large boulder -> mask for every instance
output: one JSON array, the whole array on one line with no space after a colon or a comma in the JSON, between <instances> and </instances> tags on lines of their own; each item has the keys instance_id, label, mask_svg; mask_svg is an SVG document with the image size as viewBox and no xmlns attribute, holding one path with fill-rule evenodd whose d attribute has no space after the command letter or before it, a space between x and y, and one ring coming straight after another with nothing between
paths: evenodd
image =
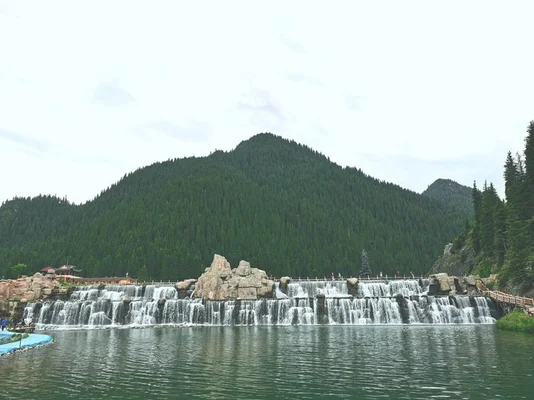
<instances>
[{"instance_id":1,"label":"large boulder","mask_svg":"<svg viewBox=\"0 0 534 400\"><path fill-rule=\"evenodd\" d=\"M476 282L479 277L477 276L472 275L464 277L464 281L467 286L476 286Z\"/></svg>"},{"instance_id":2,"label":"large boulder","mask_svg":"<svg viewBox=\"0 0 534 400\"><path fill-rule=\"evenodd\" d=\"M472 293L474 289L476 291L475 285L476 277L471 276L465 277L450 276L446 273L440 273L436 274L430 275L432 281L429 288L428 295L449 295L453 296L459 294L467 294Z\"/></svg>"},{"instance_id":3,"label":"large boulder","mask_svg":"<svg viewBox=\"0 0 534 400\"><path fill-rule=\"evenodd\" d=\"M274 294L274 281L270 280L265 271L255 268L251 268L249 263L242 260L237 268L232 269L229 262L222 256L216 254L212 263L198 279L195 286L194 297L206 300L229 300L233 299L248 300L253 300L261 298L271 298Z\"/></svg>"},{"instance_id":4,"label":"large boulder","mask_svg":"<svg viewBox=\"0 0 534 400\"><path fill-rule=\"evenodd\" d=\"M281 277L279 283L279 288L281 292L287 295L288 293L288 286L291 280L291 278L287 276L283 276L285 277Z\"/></svg>"},{"instance_id":5,"label":"large boulder","mask_svg":"<svg viewBox=\"0 0 534 400\"><path fill-rule=\"evenodd\" d=\"M251 274L251 270L250 263L243 260L241 260L236 270L236 274L242 277L245 277L250 275Z\"/></svg>"},{"instance_id":6,"label":"large boulder","mask_svg":"<svg viewBox=\"0 0 534 400\"><path fill-rule=\"evenodd\" d=\"M197 280L195 279L189 279L175 283L175 289L177 290L179 299L183 299L189 297L195 286L194 286Z\"/></svg>"},{"instance_id":7,"label":"large boulder","mask_svg":"<svg viewBox=\"0 0 534 400\"><path fill-rule=\"evenodd\" d=\"M447 293L452 289L451 286L448 274L446 273L440 273L432 275L431 274L431 278L433 278L438 284L438 291L440 292Z\"/></svg>"},{"instance_id":8,"label":"large boulder","mask_svg":"<svg viewBox=\"0 0 534 400\"><path fill-rule=\"evenodd\" d=\"M357 296L358 286L358 279L356 278L348 278L346 282L347 282L347 285L348 293L353 296Z\"/></svg>"},{"instance_id":9,"label":"large boulder","mask_svg":"<svg viewBox=\"0 0 534 400\"><path fill-rule=\"evenodd\" d=\"M181 290L188 290L192 284L193 285L197 280L195 279L186 279L188 280L181 281L176 283L175 286L176 290L180 291Z\"/></svg>"}]
</instances>

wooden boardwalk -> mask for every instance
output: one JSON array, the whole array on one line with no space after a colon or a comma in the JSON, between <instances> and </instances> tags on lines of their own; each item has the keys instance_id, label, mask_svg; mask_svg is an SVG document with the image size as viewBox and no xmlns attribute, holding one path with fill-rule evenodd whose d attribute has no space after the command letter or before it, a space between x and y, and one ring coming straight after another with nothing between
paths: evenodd
<instances>
[{"instance_id":1,"label":"wooden boardwalk","mask_svg":"<svg viewBox=\"0 0 534 400\"><path fill-rule=\"evenodd\" d=\"M525 297L511 295L503 292L497 291L492 291L485 289L487 290L483 291L484 295L493 299L498 302L505 303L509 305L516 306L520 306L524 308L526 313L530 315L534 316L534 299Z\"/></svg>"}]
</instances>

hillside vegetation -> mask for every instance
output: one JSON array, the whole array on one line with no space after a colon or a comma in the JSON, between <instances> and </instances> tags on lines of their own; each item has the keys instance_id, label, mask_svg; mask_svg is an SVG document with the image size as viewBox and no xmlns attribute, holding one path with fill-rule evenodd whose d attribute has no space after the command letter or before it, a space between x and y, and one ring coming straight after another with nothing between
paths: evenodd
<instances>
[{"instance_id":1,"label":"hillside vegetation","mask_svg":"<svg viewBox=\"0 0 534 400\"><path fill-rule=\"evenodd\" d=\"M472 221L474 217L474 208L471 188L467 187L449 179L438 179L430 185L422 194L426 196L430 197L454 207L467 216L468 221Z\"/></svg>"},{"instance_id":2,"label":"hillside vegetation","mask_svg":"<svg viewBox=\"0 0 534 400\"><path fill-rule=\"evenodd\" d=\"M231 152L216 151L207 157L178 159L157 163L130 173L91 201L78 206L54 197L18 198L4 203L0 208L0 277L15 275L27 266L26 272L33 272L47 265L71 264L83 269L87 276L109 276L129 274L142 279L174 279L198 276L211 261L214 253L224 254L233 264L244 259L276 276L284 275L316 277L340 272L345 275L358 275L361 249L367 250L373 273L423 273L451 239L463 230L466 215L456 208L389 183L379 181L354 168L342 168L310 148L271 134L259 134L240 144Z\"/></svg>"},{"instance_id":3,"label":"hillside vegetation","mask_svg":"<svg viewBox=\"0 0 534 400\"><path fill-rule=\"evenodd\" d=\"M504 166L505 191L506 201L500 199L493 185L486 183L480 190L475 183L472 192L475 214L473 226L455 238L451 253L451 261L457 258L456 254L472 252L475 256L471 265L465 265L467 271L486 276L492 273L498 274L499 288L512 293L534 295L534 120L528 127L524 153L514 156L508 152Z\"/></svg>"}]
</instances>

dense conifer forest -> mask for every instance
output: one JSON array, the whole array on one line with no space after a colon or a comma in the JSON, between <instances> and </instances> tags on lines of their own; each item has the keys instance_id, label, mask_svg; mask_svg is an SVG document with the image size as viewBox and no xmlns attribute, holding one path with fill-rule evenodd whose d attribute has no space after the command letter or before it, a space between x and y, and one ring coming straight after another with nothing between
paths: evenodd
<instances>
[{"instance_id":1,"label":"dense conifer forest","mask_svg":"<svg viewBox=\"0 0 534 400\"><path fill-rule=\"evenodd\" d=\"M455 239L452 251L459 251L466 245L473 248L476 256L476 263L473 272L486 276L492 273L497 273L500 287L511 292L526 293L534 289L534 121L529 124L525 141L525 149L523 153L514 155L508 151L504 165L505 194L506 201L500 199L492 183L485 183L480 189L475 183L472 191L475 213L474 223L471 228L465 231Z\"/></svg>"},{"instance_id":2,"label":"dense conifer forest","mask_svg":"<svg viewBox=\"0 0 534 400\"><path fill-rule=\"evenodd\" d=\"M49 196L18 198L5 202L0 208L0 277L34 272L48 265L57 266L68 263L82 269L87 276L121 276L127 273L140 279L179 279L199 276L210 263L214 253L223 254L234 264L243 259L275 276L329 276L332 271L346 276L359 274L361 251L366 249L373 272L424 274L449 241L464 229L466 213L456 207L373 178L354 168L342 168L310 148L271 134L259 134L243 142L230 152L216 151L207 157L178 159L157 163L128 174L94 199L82 205L74 205L65 200Z\"/></svg>"},{"instance_id":3,"label":"dense conifer forest","mask_svg":"<svg viewBox=\"0 0 534 400\"><path fill-rule=\"evenodd\" d=\"M467 216L467 219L470 223L474 217L474 208L471 188L467 187L449 179L438 179L430 185L422 194L429 197L442 201L456 208Z\"/></svg>"}]
</instances>

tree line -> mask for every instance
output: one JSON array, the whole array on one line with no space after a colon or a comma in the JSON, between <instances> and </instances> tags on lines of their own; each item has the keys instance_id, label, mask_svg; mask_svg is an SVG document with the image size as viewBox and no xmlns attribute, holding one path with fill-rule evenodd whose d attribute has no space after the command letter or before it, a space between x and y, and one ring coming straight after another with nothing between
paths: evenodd
<instances>
[{"instance_id":1,"label":"tree line","mask_svg":"<svg viewBox=\"0 0 534 400\"><path fill-rule=\"evenodd\" d=\"M175 159L157 163L128 174L119 181L82 206L51 196L18 198L5 202L0 208L0 276L13 277L22 264L32 273L46 266L75 265L88 276L122 276L126 274L143 279L181 279L199 276L210 263L214 253L225 255L234 266L243 259L275 276L287 275L304 277L329 276L333 272L356 277L360 267L360 252L365 248L373 262L373 269L385 273L425 273L446 244L464 228L466 215L456 207L373 178L356 168L342 168L314 150L271 134L259 134L243 142L230 152L216 151L207 157Z\"/></svg>"},{"instance_id":2,"label":"tree line","mask_svg":"<svg viewBox=\"0 0 534 400\"><path fill-rule=\"evenodd\" d=\"M472 191L472 195L475 211L475 217L472 227L456 238L453 248L457 250L466 243L471 244L477 257L476 272L485 275L492 273L498 273L499 281L502 287L513 291L526 292L534 287L534 131L534 121L531 121L527 129L524 152L513 155L509 150L504 164L505 200L500 199L492 183L484 183L483 188L478 188L475 181Z\"/></svg>"}]
</instances>

